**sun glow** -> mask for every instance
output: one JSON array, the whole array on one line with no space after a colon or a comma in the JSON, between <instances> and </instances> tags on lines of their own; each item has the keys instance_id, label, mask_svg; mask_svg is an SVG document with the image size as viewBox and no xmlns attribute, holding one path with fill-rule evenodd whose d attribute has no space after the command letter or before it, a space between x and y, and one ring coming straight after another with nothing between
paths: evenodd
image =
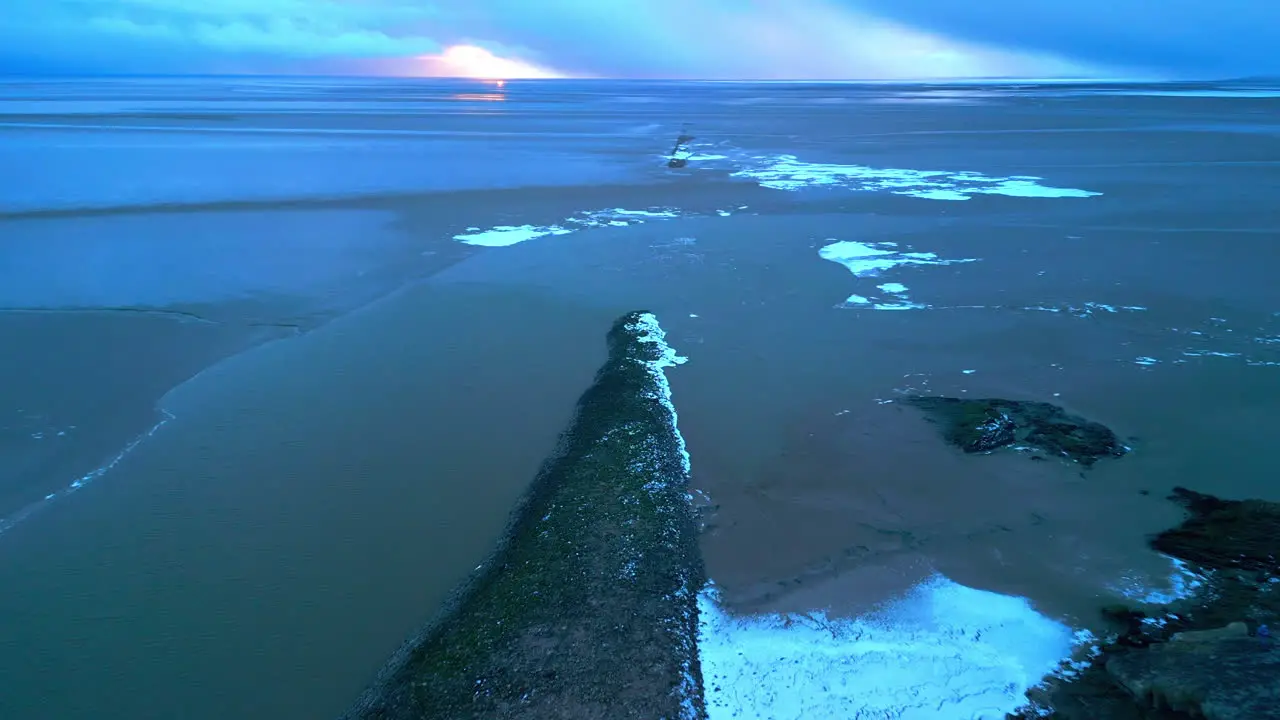
<instances>
[{"instance_id":1,"label":"sun glow","mask_svg":"<svg viewBox=\"0 0 1280 720\"><path fill-rule=\"evenodd\" d=\"M539 79L560 78L565 76L552 70L519 60L500 57L483 48L467 45L457 45L446 48L441 54L424 56L419 59L426 63L428 74L439 77L456 77L504 81L510 79Z\"/></svg>"}]
</instances>

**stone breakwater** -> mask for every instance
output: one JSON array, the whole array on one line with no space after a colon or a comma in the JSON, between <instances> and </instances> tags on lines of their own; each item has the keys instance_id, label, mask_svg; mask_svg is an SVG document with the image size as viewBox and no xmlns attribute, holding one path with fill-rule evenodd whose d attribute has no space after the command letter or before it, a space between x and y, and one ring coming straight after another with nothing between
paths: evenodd
<instances>
[{"instance_id":1,"label":"stone breakwater","mask_svg":"<svg viewBox=\"0 0 1280 720\"><path fill-rule=\"evenodd\" d=\"M705 717L696 649L698 590L704 585L695 518L687 494L689 463L664 371L684 361L667 344L655 316L635 311L618 319L608 334L609 357L578 404L576 416L513 516L503 543L458 592L439 617L403 647L345 717L349 720L580 718L694 719Z\"/></svg>"}]
</instances>

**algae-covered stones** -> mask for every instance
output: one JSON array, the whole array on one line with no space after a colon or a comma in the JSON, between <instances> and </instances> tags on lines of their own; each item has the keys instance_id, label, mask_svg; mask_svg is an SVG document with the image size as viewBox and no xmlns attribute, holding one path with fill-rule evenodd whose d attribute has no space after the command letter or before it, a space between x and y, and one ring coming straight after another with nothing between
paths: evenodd
<instances>
[{"instance_id":1,"label":"algae-covered stones","mask_svg":"<svg viewBox=\"0 0 1280 720\"><path fill-rule=\"evenodd\" d=\"M1235 501L1222 499L1183 488L1175 488L1171 499L1185 507L1191 516L1178 527L1159 533L1151 543L1155 549L1166 554L1211 569L1238 569L1273 574L1280 568L1280 504L1258 500Z\"/></svg>"},{"instance_id":2,"label":"algae-covered stones","mask_svg":"<svg viewBox=\"0 0 1280 720\"><path fill-rule=\"evenodd\" d=\"M608 336L609 357L579 402L575 417L514 515L503 544L461 590L446 611L404 647L346 717L350 720L702 720L705 711L696 646L698 590L704 585L695 517L687 492L689 465L664 370L683 361L667 343L653 314L633 312L617 321Z\"/></svg>"},{"instance_id":3,"label":"algae-covered stones","mask_svg":"<svg viewBox=\"0 0 1280 720\"><path fill-rule=\"evenodd\" d=\"M968 453L990 452L1003 447L1017 445L1038 449L1050 455L1066 458L1088 467L1102 457L1119 457L1128 451L1112 431L1104 425L1069 414L1059 406L1043 402L996 399L970 399L932 396L914 396L906 399L908 403L925 411L942 426L942 434L947 441Z\"/></svg>"}]
</instances>

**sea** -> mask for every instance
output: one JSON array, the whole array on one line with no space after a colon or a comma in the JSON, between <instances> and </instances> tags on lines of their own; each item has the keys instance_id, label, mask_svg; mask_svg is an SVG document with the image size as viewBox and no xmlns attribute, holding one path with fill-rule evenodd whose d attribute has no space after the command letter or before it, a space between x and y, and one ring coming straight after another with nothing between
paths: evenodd
<instances>
[{"instance_id":1,"label":"sea","mask_svg":"<svg viewBox=\"0 0 1280 720\"><path fill-rule=\"evenodd\" d=\"M711 718L997 718L1021 705L1024 691L1088 653L1109 602L1162 603L1192 591L1200 579L1148 547L1147 538L1182 518L1167 496L1177 485L1230 498L1280 499L1276 417L1280 401L1280 85L1276 83L989 82L837 83L502 81L304 77L3 78L0 82L0 718L17 720L312 719L337 717L490 551L605 356L604 332L624 312L652 311L685 363L667 370L703 522L702 667L718 681L707 697ZM899 400L913 394L1045 401L1112 428L1131 451L1088 468L1012 450L968 456L942 442L938 427Z\"/></svg>"}]
</instances>

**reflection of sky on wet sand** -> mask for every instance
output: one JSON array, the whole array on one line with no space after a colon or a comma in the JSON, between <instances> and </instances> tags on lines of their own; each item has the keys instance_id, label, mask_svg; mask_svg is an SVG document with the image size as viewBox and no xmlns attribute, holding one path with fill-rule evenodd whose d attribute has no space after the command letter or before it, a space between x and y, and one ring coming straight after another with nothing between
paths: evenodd
<instances>
[{"instance_id":1,"label":"reflection of sky on wet sand","mask_svg":"<svg viewBox=\"0 0 1280 720\"><path fill-rule=\"evenodd\" d=\"M390 226L391 215L375 211L335 210L319 211L272 211L157 213L114 216L19 220L3 224L6 242L0 248L0 307L34 309L78 307L165 306L181 303L202 303L244 298L329 293L333 287L361 282L363 274L376 271L381 253L389 252L401 239Z\"/></svg>"}]
</instances>

